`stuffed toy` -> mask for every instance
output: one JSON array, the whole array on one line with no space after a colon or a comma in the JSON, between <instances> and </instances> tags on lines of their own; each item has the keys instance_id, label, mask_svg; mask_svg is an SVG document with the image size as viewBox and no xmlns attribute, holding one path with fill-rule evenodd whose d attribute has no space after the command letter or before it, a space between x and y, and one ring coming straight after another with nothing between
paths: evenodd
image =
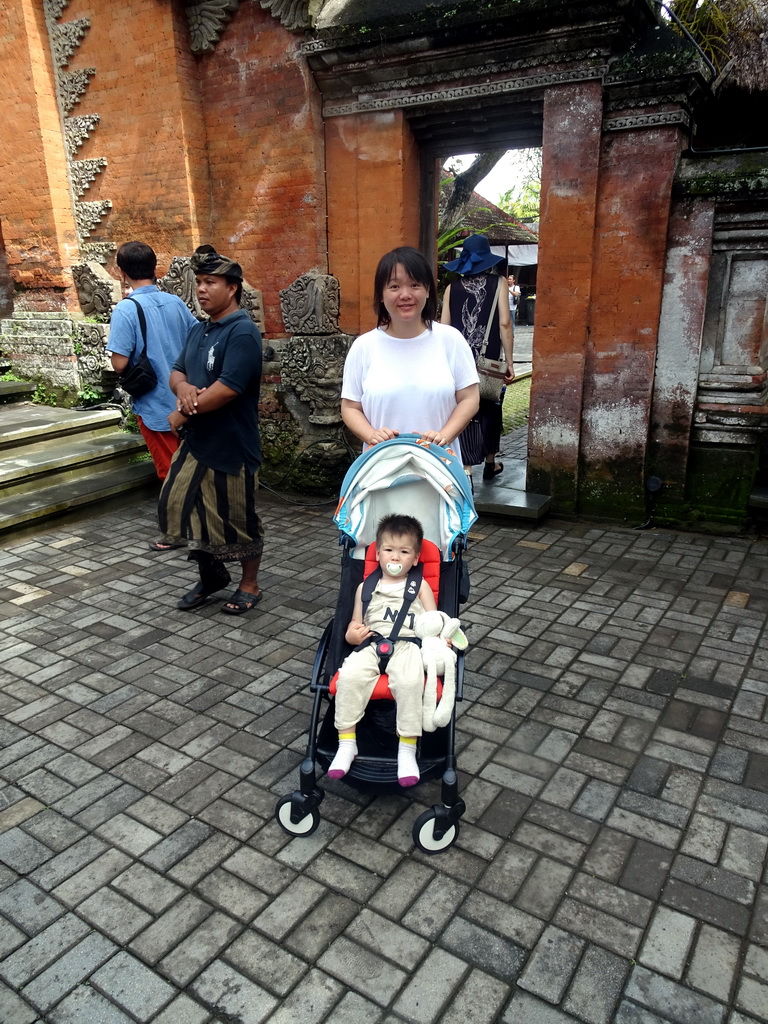
<instances>
[{"instance_id":1,"label":"stuffed toy","mask_svg":"<svg viewBox=\"0 0 768 1024\"><path fill-rule=\"evenodd\" d=\"M439 610L419 613L415 618L414 631L417 637L421 639L421 653L426 675L423 703L423 731L434 732L436 728L446 726L450 720L455 700L456 686L456 667L457 657L455 648L464 649L467 645L467 640L460 628L460 621ZM443 676L443 690L439 705L437 701L437 676Z\"/></svg>"}]
</instances>

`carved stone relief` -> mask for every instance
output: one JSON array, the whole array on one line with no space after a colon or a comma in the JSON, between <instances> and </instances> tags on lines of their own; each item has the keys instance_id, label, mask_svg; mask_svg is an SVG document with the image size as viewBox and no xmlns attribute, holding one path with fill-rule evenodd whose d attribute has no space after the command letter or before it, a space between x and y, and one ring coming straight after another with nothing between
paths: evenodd
<instances>
[{"instance_id":1,"label":"carved stone relief","mask_svg":"<svg viewBox=\"0 0 768 1024\"><path fill-rule=\"evenodd\" d=\"M107 332L105 324L77 322L75 326L75 337L74 344L79 372L83 385L93 385L102 390L110 390L105 386L104 377L105 373L112 374L111 367L106 355L106 348Z\"/></svg>"},{"instance_id":2,"label":"carved stone relief","mask_svg":"<svg viewBox=\"0 0 768 1024\"><path fill-rule=\"evenodd\" d=\"M102 264L106 264L111 253L116 250L116 244L109 242L94 242L88 241L81 244L81 251L84 258L88 261Z\"/></svg>"},{"instance_id":3,"label":"carved stone relief","mask_svg":"<svg viewBox=\"0 0 768 1024\"><path fill-rule=\"evenodd\" d=\"M214 50L223 32L234 14L239 8L240 0L186 0L186 10L190 33L190 48L193 53L206 53ZM267 10L287 28L292 31L303 31L312 27L324 5L325 0L261 0L261 7Z\"/></svg>"},{"instance_id":4,"label":"carved stone relief","mask_svg":"<svg viewBox=\"0 0 768 1024\"><path fill-rule=\"evenodd\" d=\"M309 422L316 425L335 426L341 424L340 397L344 361L353 338L348 335L339 334L331 336L294 337L287 344L283 352L281 366L282 388L294 390L300 400L309 406Z\"/></svg>"},{"instance_id":5,"label":"carved stone relief","mask_svg":"<svg viewBox=\"0 0 768 1024\"><path fill-rule=\"evenodd\" d=\"M284 324L287 332L293 335L324 335L338 333L339 301L339 283L337 279L318 270L313 270L294 281L288 288L280 290L281 310Z\"/></svg>"},{"instance_id":6,"label":"carved stone relief","mask_svg":"<svg viewBox=\"0 0 768 1024\"><path fill-rule=\"evenodd\" d=\"M62 126L74 199L74 214L82 258L104 263L114 246L110 243L89 241L90 233L111 208L111 201L85 202L81 198L108 163L104 157L75 161L75 154L99 123L99 114L91 114L78 117L68 116L85 92L92 77L96 72L94 67L71 71L65 70L89 29L91 23L87 16L63 23L59 21L69 0L44 0L44 11L56 76L57 91L62 115Z\"/></svg>"},{"instance_id":7,"label":"carved stone relief","mask_svg":"<svg viewBox=\"0 0 768 1024\"><path fill-rule=\"evenodd\" d=\"M173 257L168 272L165 276L157 280L157 286L162 290L180 297L196 317L201 320L207 319L197 302L195 280L189 257ZM265 318L262 293L244 281L240 308L244 309L263 334L265 333Z\"/></svg>"},{"instance_id":8,"label":"carved stone relief","mask_svg":"<svg viewBox=\"0 0 768 1024\"><path fill-rule=\"evenodd\" d=\"M292 336L282 349L280 390L287 392L286 401L296 418L302 421L303 434L315 426L341 428L340 396L344 361L353 337L339 333L339 284L337 279L315 268L297 279L287 288L280 291L281 310L286 330Z\"/></svg>"},{"instance_id":9,"label":"carved stone relief","mask_svg":"<svg viewBox=\"0 0 768 1024\"><path fill-rule=\"evenodd\" d=\"M185 257L174 257L171 261L167 275L157 280L157 285L161 290L179 296L197 319L204 319L204 315L197 301L195 287L195 278L191 266L190 259Z\"/></svg>"},{"instance_id":10,"label":"carved stone relief","mask_svg":"<svg viewBox=\"0 0 768 1024\"><path fill-rule=\"evenodd\" d=\"M93 159L76 161L71 161L70 167L73 189L77 197L80 198L90 186L99 174L107 164L106 158Z\"/></svg>"},{"instance_id":11,"label":"carved stone relief","mask_svg":"<svg viewBox=\"0 0 768 1024\"><path fill-rule=\"evenodd\" d=\"M310 28L323 5L323 0L284 0L261 0L261 7L270 11L288 30L295 31Z\"/></svg>"},{"instance_id":12,"label":"carved stone relief","mask_svg":"<svg viewBox=\"0 0 768 1024\"><path fill-rule=\"evenodd\" d=\"M85 241L90 233L99 223L112 207L111 201L107 199L93 202L80 201L75 204L75 217L81 241Z\"/></svg>"},{"instance_id":13,"label":"carved stone relief","mask_svg":"<svg viewBox=\"0 0 768 1024\"><path fill-rule=\"evenodd\" d=\"M105 321L109 320L113 307L121 298L120 285L98 262L87 262L73 267L72 271L82 312L87 316L98 317Z\"/></svg>"},{"instance_id":14,"label":"carved stone relief","mask_svg":"<svg viewBox=\"0 0 768 1024\"><path fill-rule=\"evenodd\" d=\"M186 11L190 29L190 48L193 53L203 53L213 51L221 35L234 13L238 10L240 0L187 0L187 6Z\"/></svg>"},{"instance_id":15,"label":"carved stone relief","mask_svg":"<svg viewBox=\"0 0 768 1024\"><path fill-rule=\"evenodd\" d=\"M78 102L87 89L90 79L96 72L96 68L87 68L73 71L60 71L58 78L61 103L65 114L69 113Z\"/></svg>"},{"instance_id":16,"label":"carved stone relief","mask_svg":"<svg viewBox=\"0 0 768 1024\"><path fill-rule=\"evenodd\" d=\"M56 65L60 68L66 67L79 46L82 40L90 27L90 21L85 17L68 22L52 26L51 35L51 43Z\"/></svg>"},{"instance_id":17,"label":"carved stone relief","mask_svg":"<svg viewBox=\"0 0 768 1024\"><path fill-rule=\"evenodd\" d=\"M98 113L73 117L64 118L64 133L68 156L72 159L94 129L98 126L100 119Z\"/></svg>"},{"instance_id":18,"label":"carved stone relief","mask_svg":"<svg viewBox=\"0 0 768 1024\"><path fill-rule=\"evenodd\" d=\"M44 10L46 18L52 21L58 20L69 3L69 0L44 0Z\"/></svg>"}]
</instances>

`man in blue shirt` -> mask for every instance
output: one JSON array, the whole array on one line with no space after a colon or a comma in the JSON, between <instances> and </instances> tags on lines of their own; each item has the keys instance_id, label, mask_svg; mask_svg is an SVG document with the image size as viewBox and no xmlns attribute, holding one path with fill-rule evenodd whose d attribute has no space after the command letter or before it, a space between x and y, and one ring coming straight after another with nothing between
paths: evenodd
<instances>
[{"instance_id":1,"label":"man in blue shirt","mask_svg":"<svg viewBox=\"0 0 768 1024\"><path fill-rule=\"evenodd\" d=\"M210 319L195 326L171 370L170 386L176 397L176 407L167 418L171 429L184 437L160 494L159 517L165 540L171 543L182 536L189 540L190 558L198 562L200 582L178 602L178 609L191 610L203 604L209 596L231 582L223 562L240 560L242 573L238 588L221 609L227 614L242 614L252 609L262 597L257 577L263 546L263 530L255 507L261 454L258 420L258 408L262 363L261 334L246 312L239 307L243 276L239 264L215 252L211 246L200 246L192 258L199 304Z\"/></svg>"},{"instance_id":2,"label":"man in blue shirt","mask_svg":"<svg viewBox=\"0 0 768 1024\"><path fill-rule=\"evenodd\" d=\"M155 465L158 477L163 481L169 470L171 459L179 444L178 435L169 429L167 417L176 408L176 399L168 384L171 367L185 344L189 331L198 322L180 297L161 291L155 284L156 254L150 246L136 240L121 244L116 259L124 288L131 288L130 299L121 300L115 307L111 319L108 347L113 369L120 374L134 364L143 352L144 342L136 303L140 304L146 323L146 351L157 377L157 385L143 396L132 399L132 407L137 416L139 426ZM149 544L155 550L167 550L172 546L159 542Z\"/></svg>"}]
</instances>

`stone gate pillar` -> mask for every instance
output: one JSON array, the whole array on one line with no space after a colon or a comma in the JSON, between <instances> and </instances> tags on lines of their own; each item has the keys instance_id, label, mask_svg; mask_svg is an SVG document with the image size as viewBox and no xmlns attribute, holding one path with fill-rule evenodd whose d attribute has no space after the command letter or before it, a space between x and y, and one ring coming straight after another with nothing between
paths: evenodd
<instances>
[{"instance_id":1,"label":"stone gate pillar","mask_svg":"<svg viewBox=\"0 0 768 1024\"><path fill-rule=\"evenodd\" d=\"M566 513L576 511L582 401L592 285L602 103L602 86L598 81L552 87L545 95L537 305L535 332L535 370L532 381L530 414L528 488L555 497L558 509Z\"/></svg>"}]
</instances>

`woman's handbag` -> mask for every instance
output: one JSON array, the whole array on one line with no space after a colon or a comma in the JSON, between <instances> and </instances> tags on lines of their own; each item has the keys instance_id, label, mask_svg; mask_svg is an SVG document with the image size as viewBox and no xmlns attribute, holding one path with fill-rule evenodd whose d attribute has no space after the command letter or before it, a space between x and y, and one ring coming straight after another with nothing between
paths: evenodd
<instances>
[{"instance_id":1,"label":"woman's handbag","mask_svg":"<svg viewBox=\"0 0 768 1024\"><path fill-rule=\"evenodd\" d=\"M500 400L503 383L507 370L506 356L502 345L497 358L490 358L486 354L490 332L501 288L501 278L499 278L496 291L490 311L483 341L476 360L476 365L479 377L480 393L480 398L495 402Z\"/></svg>"},{"instance_id":2,"label":"woman's handbag","mask_svg":"<svg viewBox=\"0 0 768 1024\"><path fill-rule=\"evenodd\" d=\"M147 355L146 324L144 312L137 300L128 297L137 308L144 347L135 364L118 377L118 383L121 389L125 391L134 398L139 398L157 386L158 380L154 369Z\"/></svg>"}]
</instances>

